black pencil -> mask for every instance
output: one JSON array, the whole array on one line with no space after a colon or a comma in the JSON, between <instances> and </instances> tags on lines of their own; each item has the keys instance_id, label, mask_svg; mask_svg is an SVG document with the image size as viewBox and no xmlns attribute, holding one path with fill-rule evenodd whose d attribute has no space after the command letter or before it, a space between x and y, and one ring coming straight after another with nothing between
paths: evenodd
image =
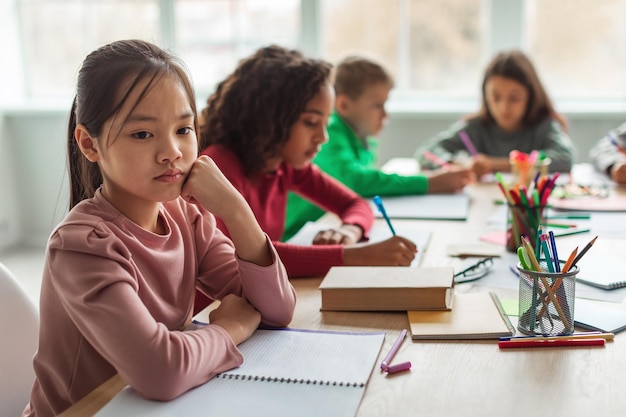
<instances>
[{"instance_id":1,"label":"black pencil","mask_svg":"<svg viewBox=\"0 0 626 417\"><path fill-rule=\"evenodd\" d=\"M595 242L598 237L599 236L596 236L584 247L582 251L578 253L571 266L575 266L577 263L582 257L591 247Z\"/></svg>"}]
</instances>

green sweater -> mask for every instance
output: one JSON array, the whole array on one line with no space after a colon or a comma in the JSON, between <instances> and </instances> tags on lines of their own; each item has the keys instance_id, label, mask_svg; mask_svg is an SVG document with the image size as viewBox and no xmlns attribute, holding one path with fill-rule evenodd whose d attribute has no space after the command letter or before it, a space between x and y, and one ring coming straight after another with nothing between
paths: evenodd
<instances>
[{"instance_id":1,"label":"green sweater","mask_svg":"<svg viewBox=\"0 0 626 417\"><path fill-rule=\"evenodd\" d=\"M376 166L378 142L375 138L370 137L366 139L367 146L355 133L349 125L335 112L330 117L328 129L329 140L321 149L314 161L322 170L345 184L363 197L371 197L377 195L386 196L416 194L426 194L428 187L428 181L424 175L408 176L382 173ZM295 194L289 193L285 232L282 240L290 239L307 221L315 221L326 212L310 202Z\"/></svg>"}]
</instances>

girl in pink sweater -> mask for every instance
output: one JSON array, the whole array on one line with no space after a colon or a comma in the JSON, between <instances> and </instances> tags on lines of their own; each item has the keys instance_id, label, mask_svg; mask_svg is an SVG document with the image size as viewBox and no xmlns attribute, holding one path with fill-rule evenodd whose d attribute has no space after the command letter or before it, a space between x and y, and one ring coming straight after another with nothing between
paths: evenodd
<instances>
[{"instance_id":1,"label":"girl in pink sweater","mask_svg":"<svg viewBox=\"0 0 626 417\"><path fill-rule=\"evenodd\" d=\"M79 73L76 96L72 107L68 132L68 153L71 187L70 212L50 236L41 291L39 348L34 359L36 377L25 416L50 416L58 414L117 373L129 385L148 399L169 400L227 370L242 364L243 358L236 345L247 339L260 323L283 327L291 321L296 299L284 268L267 235L260 228L250 207L209 158L198 157L197 126L195 99L190 80L181 62L152 44L130 40L108 44L87 56ZM222 303L210 315L210 324L200 329L184 331L191 322L195 287ZM217 227L213 213L220 218L231 237L226 237Z\"/></svg>"},{"instance_id":2,"label":"girl in pink sweater","mask_svg":"<svg viewBox=\"0 0 626 417\"><path fill-rule=\"evenodd\" d=\"M328 139L326 128L334 103L334 91L329 79L331 65L322 61L305 58L301 53L276 46L270 46L261 49L240 63L237 69L219 85L202 112L201 139L203 154L211 157L222 171L249 203L260 225L273 241L290 277L323 275L333 265L409 265L415 256L416 247L410 240L397 236L381 242L364 243L373 221L373 215L367 202L344 185L321 171L311 162L320 148ZM310 246L300 246L279 242L284 230L287 195L289 191L297 193L340 217L343 224L338 228L320 232ZM208 301L204 297L198 296L196 309L202 308ZM224 223L218 218L218 227L226 231Z\"/></svg>"}]
</instances>

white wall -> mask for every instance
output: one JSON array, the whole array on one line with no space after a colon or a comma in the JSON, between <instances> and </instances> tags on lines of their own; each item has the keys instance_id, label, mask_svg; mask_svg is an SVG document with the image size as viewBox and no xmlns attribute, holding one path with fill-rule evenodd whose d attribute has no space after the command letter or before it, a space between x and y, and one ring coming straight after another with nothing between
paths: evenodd
<instances>
[{"instance_id":1,"label":"white wall","mask_svg":"<svg viewBox=\"0 0 626 417\"><path fill-rule=\"evenodd\" d=\"M13 18L16 6L15 2L0 0L0 38L2 42L2 63L0 67L0 251L16 240L18 234L16 217L18 208L15 197L15 180L9 139L5 133L4 106L23 95L23 81L18 44L17 29L17 20Z\"/></svg>"},{"instance_id":2,"label":"white wall","mask_svg":"<svg viewBox=\"0 0 626 417\"><path fill-rule=\"evenodd\" d=\"M43 245L54 227L66 212L69 197L65 154L67 113L63 111L36 111L18 110L5 114L0 145L0 209L7 211L9 233L3 233L3 226L0 218L0 251L3 244L30 244ZM390 123L381 136L380 157L381 163L393 157L411 156L418 145L459 118L461 113L410 113L392 114ZM571 136L579 151L577 161L586 162L589 148L610 129L622 123L626 117L618 113L565 113L571 124Z\"/></svg>"},{"instance_id":3,"label":"white wall","mask_svg":"<svg viewBox=\"0 0 626 417\"><path fill-rule=\"evenodd\" d=\"M7 136L4 132L4 119L0 112L0 250L1 250L17 239L16 221L17 207L15 196L15 187L16 179L13 172L12 165L11 150L8 143Z\"/></svg>"},{"instance_id":4,"label":"white wall","mask_svg":"<svg viewBox=\"0 0 626 417\"><path fill-rule=\"evenodd\" d=\"M59 113L8 112L4 116L2 135L0 139L0 167L4 167L0 189L2 195L8 197L0 206L7 206L8 222L7 233L1 237L2 229L0 226L0 249L4 246L19 244L30 245L44 245L52 229L66 213L69 196L66 174L65 139L66 123L67 115Z\"/></svg>"}]
</instances>

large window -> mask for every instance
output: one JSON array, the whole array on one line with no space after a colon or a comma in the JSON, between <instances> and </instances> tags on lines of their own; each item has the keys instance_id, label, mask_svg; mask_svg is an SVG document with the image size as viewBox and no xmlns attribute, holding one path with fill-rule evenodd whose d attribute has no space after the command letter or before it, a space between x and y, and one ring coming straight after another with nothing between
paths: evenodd
<instances>
[{"instance_id":1,"label":"large window","mask_svg":"<svg viewBox=\"0 0 626 417\"><path fill-rule=\"evenodd\" d=\"M431 95L472 95L476 90L475 86L480 74L485 56L488 52L486 16L489 0L401 0L391 1L369 0L324 0L323 27L323 49L325 57L334 62L347 54L358 53L378 57L395 76L398 90L402 93L415 92Z\"/></svg>"},{"instance_id":2,"label":"large window","mask_svg":"<svg viewBox=\"0 0 626 417\"><path fill-rule=\"evenodd\" d=\"M526 29L528 50L541 73L544 83L556 97L577 99L590 97L591 98L624 99L626 92L626 8L626 0L528 0L527 5L527 24Z\"/></svg>"},{"instance_id":3,"label":"large window","mask_svg":"<svg viewBox=\"0 0 626 417\"><path fill-rule=\"evenodd\" d=\"M351 53L365 54L380 61L394 76L396 84L393 97L423 100L477 98L483 70L491 56L497 49L516 47L529 53L550 93L556 99L626 100L626 13L626 0L257 0L14 0L19 27L19 40L24 78L24 94L29 97L66 96L72 91L77 70L86 53L107 42L122 38L139 37L171 49L183 58L190 68L200 97L213 90L216 83L232 70L239 60L263 45L274 43L301 49L306 53L334 62Z\"/></svg>"},{"instance_id":4,"label":"large window","mask_svg":"<svg viewBox=\"0 0 626 417\"><path fill-rule=\"evenodd\" d=\"M260 47L272 43L292 48L299 48L300 20L300 0L179 0L174 2L175 48L191 69L196 84L200 90L212 89L215 83L224 78L232 71L240 59L251 54Z\"/></svg>"},{"instance_id":5,"label":"large window","mask_svg":"<svg viewBox=\"0 0 626 417\"><path fill-rule=\"evenodd\" d=\"M76 0L19 0L19 18L21 25L21 47L25 77L25 88L27 96L40 98L66 94L73 89L76 74L85 55L97 47L114 39L127 38L141 38L158 43L162 42L160 35L159 4L158 0L135 0L131 1L113 0L96 1Z\"/></svg>"}]
</instances>

